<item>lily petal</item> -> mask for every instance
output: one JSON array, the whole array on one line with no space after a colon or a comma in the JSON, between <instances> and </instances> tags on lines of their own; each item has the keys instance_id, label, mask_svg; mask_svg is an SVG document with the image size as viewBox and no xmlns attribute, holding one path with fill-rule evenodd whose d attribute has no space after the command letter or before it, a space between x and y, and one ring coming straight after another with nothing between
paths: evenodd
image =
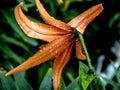
<instances>
[{"instance_id":1,"label":"lily petal","mask_svg":"<svg viewBox=\"0 0 120 90\"><path fill-rule=\"evenodd\" d=\"M62 37L61 35L47 35L41 34L32 30L27 27L24 27L23 25L22 29L26 35L27 35L33 38L39 39L45 41L50 42L54 40Z\"/></svg>"},{"instance_id":2,"label":"lily petal","mask_svg":"<svg viewBox=\"0 0 120 90\"><path fill-rule=\"evenodd\" d=\"M73 30L74 28L71 27L65 23L60 20L55 19L54 17L50 16L44 8L39 0L36 0L36 4L39 11L40 15L44 21L46 23L50 25L52 25L64 30L69 31Z\"/></svg>"},{"instance_id":3,"label":"lily petal","mask_svg":"<svg viewBox=\"0 0 120 90\"><path fill-rule=\"evenodd\" d=\"M70 27L74 27L82 34L83 34L87 25L97 16L102 12L103 8L102 4L97 4L99 5L96 5L90 8L81 14L74 18L69 22L68 21L68 25L72 26Z\"/></svg>"},{"instance_id":4,"label":"lily petal","mask_svg":"<svg viewBox=\"0 0 120 90\"><path fill-rule=\"evenodd\" d=\"M83 54L82 50L82 47L79 39L76 39L76 58L80 60L85 60L86 58L87 57Z\"/></svg>"},{"instance_id":5,"label":"lily petal","mask_svg":"<svg viewBox=\"0 0 120 90\"><path fill-rule=\"evenodd\" d=\"M27 27L31 30L32 30L41 34L50 35L59 35L60 34L61 35L69 33L69 32L58 28L53 26L43 24L35 22L32 21L27 18L24 14L21 9L22 3L20 3L15 9L15 16L18 23L21 27L21 28L26 27Z\"/></svg>"},{"instance_id":6,"label":"lily petal","mask_svg":"<svg viewBox=\"0 0 120 90\"><path fill-rule=\"evenodd\" d=\"M64 52L63 52L57 56L55 60L54 60L52 72L53 84L53 86L54 90L59 90L60 79L62 71L65 65L66 65L70 58L72 52L73 44L69 46L69 47L64 50Z\"/></svg>"},{"instance_id":7,"label":"lily petal","mask_svg":"<svg viewBox=\"0 0 120 90\"><path fill-rule=\"evenodd\" d=\"M63 2L63 0L57 0L58 4L62 4Z\"/></svg>"},{"instance_id":8,"label":"lily petal","mask_svg":"<svg viewBox=\"0 0 120 90\"><path fill-rule=\"evenodd\" d=\"M73 35L69 34L67 35L66 35L61 38L55 40L51 42L46 45L45 45L37 52L31 57L20 65L8 72L5 76L7 76L21 71L26 70L33 67L45 62L49 60L54 58L55 56L61 52L66 48L72 43L74 42L74 40Z\"/></svg>"}]
</instances>

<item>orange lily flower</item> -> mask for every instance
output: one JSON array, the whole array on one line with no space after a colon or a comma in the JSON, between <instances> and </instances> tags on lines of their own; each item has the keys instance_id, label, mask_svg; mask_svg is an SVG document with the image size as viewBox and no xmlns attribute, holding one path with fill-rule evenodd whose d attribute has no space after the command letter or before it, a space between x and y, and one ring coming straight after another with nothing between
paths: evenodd
<instances>
[{"instance_id":1,"label":"orange lily flower","mask_svg":"<svg viewBox=\"0 0 120 90\"><path fill-rule=\"evenodd\" d=\"M72 53L72 49L74 45L76 48L76 58L78 58L80 60L85 60L86 58L84 54L82 52L82 47L79 39L75 37L75 33L73 32L77 31L83 34L87 25L97 16L101 13L103 9L102 4L99 4L92 7L81 14L74 18L69 22L67 24L61 21L56 19L49 15L42 5L39 0L36 0L36 4L41 17L44 21L47 24L43 24L36 22L34 22L28 19L24 14L21 9L23 3L20 3L15 9L15 17L19 25L25 34L26 33L28 36L48 42L46 45L45 45L39 50L31 57L29 58L24 62L20 65L13 69L7 73L6 72L6 76L16 73L21 71L26 70L52 59L54 60L52 71L53 86L54 90L58 90L59 87L61 74L63 69L69 60Z\"/></svg>"}]
</instances>

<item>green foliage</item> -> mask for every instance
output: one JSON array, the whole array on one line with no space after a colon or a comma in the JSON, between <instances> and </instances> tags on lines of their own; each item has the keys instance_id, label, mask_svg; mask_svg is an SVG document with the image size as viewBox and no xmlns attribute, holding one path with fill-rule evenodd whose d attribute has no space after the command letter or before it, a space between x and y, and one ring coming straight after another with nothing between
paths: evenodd
<instances>
[{"instance_id":1,"label":"green foliage","mask_svg":"<svg viewBox=\"0 0 120 90\"><path fill-rule=\"evenodd\" d=\"M120 86L120 69L119 67L117 71L116 74L117 72L116 76L117 80Z\"/></svg>"},{"instance_id":2,"label":"green foliage","mask_svg":"<svg viewBox=\"0 0 120 90\"><path fill-rule=\"evenodd\" d=\"M33 90L31 86L27 81L25 78L25 72L21 72L21 73L14 74L15 82L15 83L17 90Z\"/></svg>"},{"instance_id":3,"label":"green foliage","mask_svg":"<svg viewBox=\"0 0 120 90\"><path fill-rule=\"evenodd\" d=\"M120 67L118 68L116 68L113 66L115 70L116 75L115 73L115 79L110 79L104 78L104 80L106 80L108 84L109 84L114 88L111 90L119 90L120 88Z\"/></svg>"},{"instance_id":4,"label":"green foliage","mask_svg":"<svg viewBox=\"0 0 120 90\"><path fill-rule=\"evenodd\" d=\"M52 90L52 77L51 62L47 62L37 67L34 67L36 73L32 73L31 69L27 71L21 72L8 77L4 76L6 72L6 71L10 70L20 64L29 57L32 56L37 49L35 48L38 44L38 40L31 38L24 34L18 25L15 19L14 14L14 9L18 3L23 2L24 4L22 8L24 12L31 20L39 22L42 22L41 18L40 18L36 9L35 2L34 0L1 0L0 5L0 58L0 90ZM119 8L120 2L116 0L106 1L107 0L102 1L98 0L65 0L64 4L60 5L57 4L56 0L41 0L44 6L49 13L56 18L61 20L67 22L85 10L94 5L102 2L105 9L101 15L99 16L88 26L84 35L85 40L86 44L87 47L94 65L96 62L97 57L102 53L103 54L107 55L107 58L111 58L110 49L114 41L119 41L120 31L120 17ZM83 62L79 62L79 69L77 68L78 64L73 65L73 62L77 62L76 58L72 58L71 62L65 67L65 73L62 74L60 86L60 90L104 90L106 89L102 82L101 82L100 78L101 77L96 74L88 74L88 68ZM116 73L115 80L107 80L105 77L104 80L105 80L112 86L112 90L119 90L120 86L120 68L118 68L117 70L116 68ZM43 42L39 41L40 44L43 44ZM67 72L66 73L67 68L69 68ZM3 69L2 71L1 69L2 67ZM34 76L36 77L31 77Z\"/></svg>"},{"instance_id":5,"label":"green foliage","mask_svg":"<svg viewBox=\"0 0 120 90\"><path fill-rule=\"evenodd\" d=\"M64 81L63 80L62 78L61 80L61 84L62 84L60 88L60 90L105 90L105 86L104 86L99 78L96 74L88 74L88 68L84 63L80 62L79 65L79 73L78 77L74 78L74 80L67 86L66 86Z\"/></svg>"},{"instance_id":6,"label":"green foliage","mask_svg":"<svg viewBox=\"0 0 120 90\"><path fill-rule=\"evenodd\" d=\"M3 90L16 90L16 89L13 79L10 77L6 77L3 75L7 72L0 72L0 77L1 85L0 89Z\"/></svg>"},{"instance_id":7,"label":"green foliage","mask_svg":"<svg viewBox=\"0 0 120 90\"><path fill-rule=\"evenodd\" d=\"M51 90L52 88L52 69L51 68L49 69L48 70L42 81L40 85L39 90Z\"/></svg>"}]
</instances>

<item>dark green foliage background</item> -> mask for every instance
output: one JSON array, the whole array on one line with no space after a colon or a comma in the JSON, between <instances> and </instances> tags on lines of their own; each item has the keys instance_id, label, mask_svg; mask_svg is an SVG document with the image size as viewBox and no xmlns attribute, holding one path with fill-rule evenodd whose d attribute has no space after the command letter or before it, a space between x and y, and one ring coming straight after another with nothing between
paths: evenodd
<instances>
[{"instance_id":1,"label":"dark green foliage background","mask_svg":"<svg viewBox=\"0 0 120 90\"><path fill-rule=\"evenodd\" d=\"M102 3L104 7L104 11L96 18L89 24L84 35L85 42L88 49L88 51L92 60L93 65L97 64L96 63L97 58L102 54L106 54L106 59L104 63L106 67L109 62L108 58L109 59L115 60L115 56L112 54L110 50L116 40L117 41L119 42L120 38L120 10L119 5L120 7L120 1L118 0L65 0L65 3L59 6L55 0L41 0L41 1L46 9L52 16L65 22L67 22L76 16L92 6L97 4ZM38 40L36 40L25 35L17 24L17 23L14 17L14 9L17 4L22 1L24 2L23 10L24 12L31 20L36 21L43 23L42 19L40 18L38 13L36 9L35 2L34 0L1 0L0 3L0 67L4 68L4 70L1 69L1 77L4 77L4 73L6 73L3 71L7 71L13 68L21 63L26 59L31 56L39 49L42 44L46 43L47 42L42 42ZM16 80L16 86L18 86L18 88L20 84L18 78L19 79L23 78L20 81L25 83L26 87L29 87L28 90L35 89L33 90L38 90L42 81L44 76L45 76L48 69L52 66L52 62L50 61L38 66L37 66L31 69L21 73L20 74L16 74L12 77L7 77L10 79L10 82L3 82L6 83L10 83L15 81L15 79L18 80L17 82ZM78 62L74 57L70 57L72 58L68 64L65 68L63 72L63 77L66 84L67 85L78 76ZM15 85L10 86L14 89L5 89L8 90L16 90ZM0 87L4 90L4 87L2 87L2 79L0 81ZM23 84L24 89L25 90L27 90L25 88ZM23 88L22 89L16 89L18 90L22 90ZM12 79L14 80L12 82L11 79ZM104 66L103 69L105 68Z\"/></svg>"}]
</instances>

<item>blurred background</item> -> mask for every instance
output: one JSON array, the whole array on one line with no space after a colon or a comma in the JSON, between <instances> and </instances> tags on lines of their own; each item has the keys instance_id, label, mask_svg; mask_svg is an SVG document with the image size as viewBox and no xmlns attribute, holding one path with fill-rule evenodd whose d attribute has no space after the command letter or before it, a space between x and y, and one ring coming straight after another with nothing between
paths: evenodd
<instances>
[{"instance_id":1,"label":"blurred background","mask_svg":"<svg viewBox=\"0 0 120 90\"><path fill-rule=\"evenodd\" d=\"M120 55L120 4L120 0L64 0L64 3L60 5L55 1L57 0L41 0L41 1L48 12L52 16L65 22L67 22L73 18L94 5L101 3L102 3L104 7L104 11L96 18L90 23L86 29L84 36L85 42L92 61L92 63L95 69L97 74L101 77L106 89L111 88L111 90L119 90L120 84L119 76L120 70L119 71ZM1 0L0 3L0 70L2 74L0 76L1 77L0 82L0 86L1 90L5 90L4 87L3 83L7 83L8 87L11 87L15 89L14 84L10 86L9 83L16 81L19 87L20 84L18 79L23 76L23 80L20 82L24 82L27 87L29 87L29 89L24 89L25 90L32 90L30 89L36 90L38 89L41 82L48 69L52 66L52 61L47 62L39 66L33 68L24 72L22 72L18 75L14 76L14 78L10 77L9 78L10 82L5 82L4 72L2 71L6 71L10 70L21 63L29 57L33 55L40 47L40 45L44 44L45 42L31 38L24 34L18 25L15 19L14 14L14 9L18 3L23 2L24 2L23 8L22 8L24 12L31 20L43 23L42 19L39 16L34 0ZM65 68L63 72L65 72L66 73L62 76L65 77L65 81L69 83L70 81L70 76L74 77L78 76L77 75L78 60L77 60L73 57L72 59ZM70 75L66 74L68 71ZM11 90L13 89L8 89Z\"/></svg>"}]
</instances>

